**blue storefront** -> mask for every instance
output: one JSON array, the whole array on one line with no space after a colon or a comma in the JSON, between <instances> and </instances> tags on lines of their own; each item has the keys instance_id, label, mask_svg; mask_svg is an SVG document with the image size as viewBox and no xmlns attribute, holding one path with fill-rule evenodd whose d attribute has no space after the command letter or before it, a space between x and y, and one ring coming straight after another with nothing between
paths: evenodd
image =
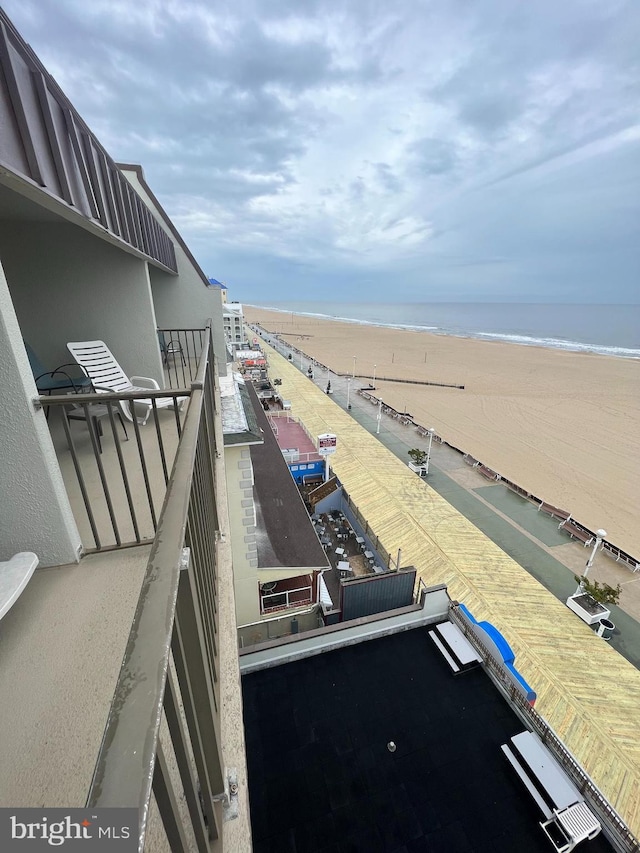
<instances>
[{"instance_id":1,"label":"blue storefront","mask_svg":"<svg viewBox=\"0 0 640 853\"><path fill-rule=\"evenodd\" d=\"M300 463L296 462L287 464L294 479L297 483L302 484L307 480L305 479L311 477L324 476L325 464L323 460L316 460L305 463Z\"/></svg>"}]
</instances>

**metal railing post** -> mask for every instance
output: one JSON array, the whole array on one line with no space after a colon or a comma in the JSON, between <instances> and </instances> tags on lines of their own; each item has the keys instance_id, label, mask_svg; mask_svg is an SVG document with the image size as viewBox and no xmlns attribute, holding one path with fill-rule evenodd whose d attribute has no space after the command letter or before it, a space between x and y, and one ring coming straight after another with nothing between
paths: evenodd
<instances>
[{"instance_id":1,"label":"metal railing post","mask_svg":"<svg viewBox=\"0 0 640 853\"><path fill-rule=\"evenodd\" d=\"M156 758L153 779L153 790L169 844L172 853L189 853L190 847L182 823L176 795L172 784L171 777L161 742L158 740L156 751Z\"/></svg>"}]
</instances>

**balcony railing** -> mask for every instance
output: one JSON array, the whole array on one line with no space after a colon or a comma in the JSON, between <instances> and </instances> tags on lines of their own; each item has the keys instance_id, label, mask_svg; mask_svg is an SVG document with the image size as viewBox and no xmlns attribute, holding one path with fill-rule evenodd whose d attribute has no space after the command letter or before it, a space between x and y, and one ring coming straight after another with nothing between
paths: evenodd
<instances>
[{"instance_id":1,"label":"balcony railing","mask_svg":"<svg viewBox=\"0 0 640 853\"><path fill-rule=\"evenodd\" d=\"M313 591L311 586L306 586L295 589L263 595L261 595L261 611L263 614L291 608L304 606L310 604L313 600Z\"/></svg>"},{"instance_id":2,"label":"balcony railing","mask_svg":"<svg viewBox=\"0 0 640 853\"><path fill-rule=\"evenodd\" d=\"M194 379L197 373L199 361L203 346L205 329L158 329L158 338L163 364L167 378L167 387L184 387L189 385Z\"/></svg>"},{"instance_id":3,"label":"balcony railing","mask_svg":"<svg viewBox=\"0 0 640 853\"><path fill-rule=\"evenodd\" d=\"M142 852L149 827L152 792L160 811L170 849L208 851L211 840L220 837L225 783L221 753L218 585L218 535L216 469L216 387L208 329L203 338L199 370L194 383L153 544L87 800L87 807L135 807L139 809L139 848ZM230 801L235 797L234 780L227 787Z\"/></svg>"},{"instance_id":4,"label":"balcony railing","mask_svg":"<svg viewBox=\"0 0 640 853\"><path fill-rule=\"evenodd\" d=\"M127 418L124 409L134 408L141 392L78 394L38 398L38 404L46 409L50 429L69 498L86 553L151 543L157 531L158 519L196 378L202 362L209 358L209 329L158 330L158 340L169 389L145 392L144 399L150 401L151 409L145 425Z\"/></svg>"}]
</instances>

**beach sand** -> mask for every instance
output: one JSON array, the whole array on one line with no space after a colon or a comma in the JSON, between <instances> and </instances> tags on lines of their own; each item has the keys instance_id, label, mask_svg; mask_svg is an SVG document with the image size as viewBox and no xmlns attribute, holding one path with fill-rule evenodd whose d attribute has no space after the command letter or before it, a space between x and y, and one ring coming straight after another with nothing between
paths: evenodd
<instances>
[{"instance_id":1,"label":"beach sand","mask_svg":"<svg viewBox=\"0 0 640 853\"><path fill-rule=\"evenodd\" d=\"M355 364L356 377L373 377L375 367L377 395L396 410L409 412L417 424L432 428L448 442L545 501L570 511L575 519L592 530L605 528L609 542L640 559L640 362L636 360L448 336L312 318L244 306L245 319L280 334L283 339L338 373L351 373ZM463 390L386 382L383 377L432 381L466 386ZM361 378L355 387L366 387L368 380Z\"/></svg>"}]
</instances>

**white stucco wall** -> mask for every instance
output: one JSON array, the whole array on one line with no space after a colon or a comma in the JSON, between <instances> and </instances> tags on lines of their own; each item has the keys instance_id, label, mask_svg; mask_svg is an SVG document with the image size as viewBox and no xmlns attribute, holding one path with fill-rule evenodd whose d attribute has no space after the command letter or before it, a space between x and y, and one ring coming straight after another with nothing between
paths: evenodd
<instances>
[{"instance_id":1,"label":"white stucco wall","mask_svg":"<svg viewBox=\"0 0 640 853\"><path fill-rule=\"evenodd\" d=\"M237 624L241 625L257 621L260 617L258 582L258 568L255 517L255 508L253 496L253 473L249 447L229 446L225 448L225 469L232 555Z\"/></svg>"},{"instance_id":2,"label":"white stucco wall","mask_svg":"<svg viewBox=\"0 0 640 853\"><path fill-rule=\"evenodd\" d=\"M156 220L174 242L178 274L173 276L149 264L149 271L159 328L201 328L211 317L214 349L218 362L219 370L223 375L225 371L226 354L222 322L222 298L220 289L206 286L192 262L166 226L163 218L158 212L153 200L139 180L136 172L129 170L122 171L155 216Z\"/></svg>"},{"instance_id":3,"label":"white stucco wall","mask_svg":"<svg viewBox=\"0 0 640 853\"><path fill-rule=\"evenodd\" d=\"M3 222L0 231L0 256L23 336L34 349L45 367L55 367L72 360L66 348L66 342L100 339L105 341L126 373L151 377L162 384L164 380L150 283L146 263L69 224L26 222Z\"/></svg>"},{"instance_id":4,"label":"white stucco wall","mask_svg":"<svg viewBox=\"0 0 640 853\"><path fill-rule=\"evenodd\" d=\"M0 386L3 396L0 414L0 560L6 560L19 551L34 551L44 566L72 563L78 559L81 542L67 497L43 411L33 409L32 398L38 395L22 342L21 331L13 306L3 269L0 264Z\"/></svg>"}]
</instances>

